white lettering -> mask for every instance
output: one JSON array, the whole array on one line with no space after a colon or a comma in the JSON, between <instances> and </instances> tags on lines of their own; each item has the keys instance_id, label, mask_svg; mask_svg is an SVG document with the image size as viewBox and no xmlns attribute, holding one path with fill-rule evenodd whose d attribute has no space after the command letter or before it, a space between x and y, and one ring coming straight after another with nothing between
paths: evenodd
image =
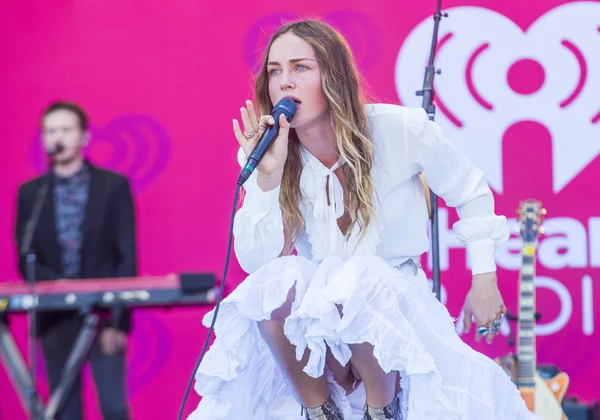
<instances>
[{"instance_id":1,"label":"white lettering","mask_svg":"<svg viewBox=\"0 0 600 420\"><path fill-rule=\"evenodd\" d=\"M589 251L590 267L600 267L600 218L596 217L597 218L590 218L588 226L589 234Z\"/></svg>"},{"instance_id":2,"label":"white lettering","mask_svg":"<svg viewBox=\"0 0 600 420\"><path fill-rule=\"evenodd\" d=\"M537 258L540 265L550 269L600 267L600 217L589 218L587 227L576 219L567 217L558 217L545 220L544 225L545 233L541 235L537 248ZM545 288L555 293L559 300L560 311L555 319L548 321L544 319L536 324L536 334L540 336L556 334L570 322L573 312L573 300L566 286L553 278L537 276L535 282L537 288ZM506 219L511 235L507 241L498 245L495 254L497 266L509 270L520 270L522 263L521 249L522 240L518 232L519 226L517 218ZM440 207L438 216L440 229L439 241L440 249L440 271L449 270L452 249L464 249L449 225L448 210ZM582 333L587 336L594 334L594 310L592 277L586 274L582 277L581 284L582 298L581 302L582 326ZM463 334L463 308L455 321L456 333ZM506 321L501 328L500 334L507 337L510 333L511 327ZM442 285L441 292L441 301L445 306L449 298L447 291ZM471 269L469 257L465 251L465 269ZM428 252L428 266L432 269L431 252ZM431 287L432 281L428 280Z\"/></svg>"},{"instance_id":3,"label":"white lettering","mask_svg":"<svg viewBox=\"0 0 600 420\"><path fill-rule=\"evenodd\" d=\"M540 242L538 254L540 262L546 267L554 269L558 269L567 267L582 268L587 266L587 241L585 228L578 220L571 218L554 218L548 220L544 223L545 231L544 237Z\"/></svg>"},{"instance_id":4,"label":"white lettering","mask_svg":"<svg viewBox=\"0 0 600 420\"><path fill-rule=\"evenodd\" d=\"M545 233L540 237L537 255L540 264L546 268L557 269L570 267L575 268L583 268L588 267L588 235L589 237L589 267L600 267L600 218L589 218L589 235L584 225L574 218L563 217L547 219L544 224ZM507 241L499 244L495 252L495 259L498 266L508 270L516 270L520 269L522 262L521 250L522 240L518 232L520 226L516 218L511 218L506 221L511 234ZM440 207L438 215L440 229L439 233L440 271L448 270L450 266L450 250L455 249L465 250L464 244L460 243L448 221L448 210ZM465 251L465 268L470 270L472 266L469 255ZM427 252L427 259L428 268L432 270L432 252Z\"/></svg>"},{"instance_id":5,"label":"white lettering","mask_svg":"<svg viewBox=\"0 0 600 420\"><path fill-rule=\"evenodd\" d=\"M553 334L559 331L567 324L571 317L572 313L572 298L567 288L560 282L551 278L542 276L538 276L535 280L536 288L544 287L554 292L559 297L560 303L560 312L556 319L546 323L537 322L535 328L535 333L540 336Z\"/></svg>"},{"instance_id":6,"label":"white lettering","mask_svg":"<svg viewBox=\"0 0 600 420\"><path fill-rule=\"evenodd\" d=\"M439 208L438 211L439 233L439 259L440 271L448 270L450 263L450 248L460 248L464 249L464 246L459 241L453 231L451 225L449 228L448 215L448 210L445 208ZM427 258L429 270L432 270L432 252L428 252Z\"/></svg>"},{"instance_id":7,"label":"white lettering","mask_svg":"<svg viewBox=\"0 0 600 420\"><path fill-rule=\"evenodd\" d=\"M582 279L582 315L583 333L588 336L593 334L594 330L594 320L593 297L593 288L592 279L590 275L585 275Z\"/></svg>"}]
</instances>

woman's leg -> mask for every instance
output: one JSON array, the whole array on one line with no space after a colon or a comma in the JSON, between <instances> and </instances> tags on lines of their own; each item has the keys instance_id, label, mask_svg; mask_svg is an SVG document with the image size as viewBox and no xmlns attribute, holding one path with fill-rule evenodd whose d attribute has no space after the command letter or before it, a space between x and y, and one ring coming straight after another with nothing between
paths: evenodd
<instances>
[{"instance_id":1,"label":"woman's leg","mask_svg":"<svg viewBox=\"0 0 600 420\"><path fill-rule=\"evenodd\" d=\"M358 373L365 386L366 396L366 402L369 407L380 408L386 407L392 402L399 391L399 377L398 372L394 371L387 373L383 371L373 353L373 346L369 343L363 343L359 344L351 344L350 348L352 352L351 363Z\"/></svg>"},{"instance_id":2,"label":"woman's leg","mask_svg":"<svg viewBox=\"0 0 600 420\"><path fill-rule=\"evenodd\" d=\"M278 366L283 373L290 389L297 399L306 407L320 407L329 399L329 390L325 374L318 378L311 377L301 370L306 364L309 355L308 348L302 360L298 362L295 357L295 348L289 341L284 333L284 322L291 312L291 308L295 295L295 289L291 289L285 303L271 314L271 319L262 321L257 324L261 335L270 349L275 359Z\"/></svg>"},{"instance_id":3,"label":"woman's leg","mask_svg":"<svg viewBox=\"0 0 600 420\"><path fill-rule=\"evenodd\" d=\"M350 345L352 353L351 362L363 381L365 387L366 395L365 420L401 420L400 400L396 397L400 390L399 381L399 373L395 371L385 373L381 368L373 353L373 346L369 343L358 344Z\"/></svg>"},{"instance_id":4,"label":"woman's leg","mask_svg":"<svg viewBox=\"0 0 600 420\"><path fill-rule=\"evenodd\" d=\"M394 399L401 389L399 384L400 378L398 372L393 371L386 374L381 368L373 353L373 346L369 343L349 344L352 354L350 362L346 367L342 367L328 351L327 363L334 374L334 379L348 391L347 387L348 381L361 380L364 384L365 388L367 405L371 407L379 408L388 406ZM336 306L341 317L343 317L343 306L338 304Z\"/></svg>"}]
</instances>

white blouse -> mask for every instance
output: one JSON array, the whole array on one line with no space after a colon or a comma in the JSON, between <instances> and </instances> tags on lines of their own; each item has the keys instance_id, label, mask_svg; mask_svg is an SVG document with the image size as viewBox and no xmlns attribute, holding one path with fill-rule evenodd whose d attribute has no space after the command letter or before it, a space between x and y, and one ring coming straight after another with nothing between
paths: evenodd
<instances>
[{"instance_id":1,"label":"white blouse","mask_svg":"<svg viewBox=\"0 0 600 420\"><path fill-rule=\"evenodd\" d=\"M450 206L455 207L460 219L452 227L458 238L467 248L472 264L472 274L496 271L494 252L496 244L509 238L506 217L494 214L494 198L482 172L476 167L446 139L437 124L429 120L423 109L384 104L373 104L366 107L370 138L375 146L372 173L376 214L362 240L358 242L359 226L355 227L347 242L338 226L337 219L344 214L344 191L334 172L339 163L328 169L302 146L303 168L300 183L302 198L300 205L305 224L305 231L296 245L297 254L318 262L331 254L345 258L355 255L374 255L384 259L393 267L412 257L417 257L428 250L428 217L425 195L418 173L423 172L430 188ZM279 204L280 186L265 192L257 185L257 171L244 183L245 195L242 207L237 211L234 224L235 252L241 266L248 274L279 256L284 244L282 213ZM246 161L245 153L240 148L237 160L242 168ZM329 198L326 187L329 182Z\"/></svg>"}]
</instances>

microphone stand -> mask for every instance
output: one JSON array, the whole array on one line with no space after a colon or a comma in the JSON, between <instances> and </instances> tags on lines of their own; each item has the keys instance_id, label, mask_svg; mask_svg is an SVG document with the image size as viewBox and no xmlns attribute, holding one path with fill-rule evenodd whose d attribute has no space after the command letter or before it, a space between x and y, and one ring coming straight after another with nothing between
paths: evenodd
<instances>
[{"instance_id":1,"label":"microphone stand","mask_svg":"<svg viewBox=\"0 0 600 420\"><path fill-rule=\"evenodd\" d=\"M29 286L29 293L31 300L28 311L29 327L29 342L28 347L30 366L30 384L31 388L26 392L29 399L31 420L44 419L44 415L38 403L39 397L37 390L37 310L38 298L34 288L36 280L36 256L35 251L31 247L35 230L38 223L41 212L43 206L51 184L52 172L54 161L51 154L50 161L50 167L48 175L38 190L30 218L27 222L23 239L20 249L20 255L26 257L26 279Z\"/></svg>"},{"instance_id":2,"label":"microphone stand","mask_svg":"<svg viewBox=\"0 0 600 420\"><path fill-rule=\"evenodd\" d=\"M430 121L434 121L435 112L433 83L435 74L441 74L441 69L435 69L434 62L438 37L439 23L442 17L448 17L447 13L441 14L441 0L437 0L437 8L434 17L434 26L429 61L426 67L423 85L423 89L416 92L416 96L423 96L422 106L428 114ZM439 232L438 209L438 200L436 195L430 191L431 212L432 226L431 224L432 244L432 262L433 284L434 291L437 299L441 301L440 269L439 264Z\"/></svg>"}]
</instances>

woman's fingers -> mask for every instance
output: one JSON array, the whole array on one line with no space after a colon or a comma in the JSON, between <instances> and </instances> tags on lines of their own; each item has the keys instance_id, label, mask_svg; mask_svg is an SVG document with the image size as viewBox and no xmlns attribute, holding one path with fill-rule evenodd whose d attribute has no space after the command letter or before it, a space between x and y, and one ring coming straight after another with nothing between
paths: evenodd
<instances>
[{"instance_id":1,"label":"woman's fingers","mask_svg":"<svg viewBox=\"0 0 600 420\"><path fill-rule=\"evenodd\" d=\"M242 107L240 109L242 121L244 127L243 130L243 134L245 138L249 139L253 138L256 134L257 130L252 122L251 122L248 110L246 108Z\"/></svg>"},{"instance_id":2,"label":"woman's fingers","mask_svg":"<svg viewBox=\"0 0 600 420\"><path fill-rule=\"evenodd\" d=\"M260 119L258 123L258 127L257 136L260 138L268 126L274 124L274 120L272 116L270 115L265 115L260 117Z\"/></svg>"},{"instance_id":3,"label":"woman's fingers","mask_svg":"<svg viewBox=\"0 0 600 420\"><path fill-rule=\"evenodd\" d=\"M246 102L246 107L248 112L248 116L251 124L252 124L252 128L253 132L258 132L258 118L253 104L252 101L248 100Z\"/></svg>"},{"instance_id":4,"label":"woman's fingers","mask_svg":"<svg viewBox=\"0 0 600 420\"><path fill-rule=\"evenodd\" d=\"M248 145L248 141L245 137L241 129L239 122L235 119L233 121L233 128L234 134L238 142L243 149L245 152Z\"/></svg>"}]
</instances>

